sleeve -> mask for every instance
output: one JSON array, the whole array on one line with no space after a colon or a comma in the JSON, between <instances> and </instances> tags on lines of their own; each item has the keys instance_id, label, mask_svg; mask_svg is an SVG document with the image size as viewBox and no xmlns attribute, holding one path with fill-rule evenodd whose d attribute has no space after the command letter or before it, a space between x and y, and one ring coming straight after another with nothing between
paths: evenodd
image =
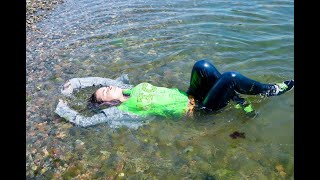
<instances>
[{"instance_id":1,"label":"sleeve","mask_svg":"<svg viewBox=\"0 0 320 180\"><path fill-rule=\"evenodd\" d=\"M105 78L97 77L74 78L67 81L63 86L61 90L61 93L66 96L71 96L73 92L74 89L79 89L87 87L96 86L100 86L98 85L105 86L109 86L111 85L119 87L125 89L131 89L133 86L129 84L129 80L127 74L125 74L114 80L114 79Z\"/></svg>"},{"instance_id":2,"label":"sleeve","mask_svg":"<svg viewBox=\"0 0 320 180\"><path fill-rule=\"evenodd\" d=\"M106 123L111 127L117 127L125 125L132 128L137 128L142 125L148 122L144 121L146 120L141 121L142 117L126 112L120 110L116 107L112 107L102 110L101 112L90 117L88 117L81 115L76 111L72 109L68 106L66 102L59 100L59 102L55 110L55 114L56 113L61 117L74 124L78 126L85 127L92 126L97 124Z\"/></svg>"},{"instance_id":3,"label":"sleeve","mask_svg":"<svg viewBox=\"0 0 320 180\"><path fill-rule=\"evenodd\" d=\"M100 113L96 114L95 115L90 117L86 117L81 115L76 111L72 109L68 106L66 102L64 102L61 100L59 100L59 102L55 110L55 114L56 113L61 117L74 124L83 127L85 127L93 125L100 123L107 122L108 120L105 115L104 113Z\"/></svg>"}]
</instances>

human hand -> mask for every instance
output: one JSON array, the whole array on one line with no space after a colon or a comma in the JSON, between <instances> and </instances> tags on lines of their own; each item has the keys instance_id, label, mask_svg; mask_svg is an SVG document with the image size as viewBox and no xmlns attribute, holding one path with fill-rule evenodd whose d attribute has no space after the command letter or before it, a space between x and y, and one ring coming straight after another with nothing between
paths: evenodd
<instances>
[{"instance_id":1,"label":"human hand","mask_svg":"<svg viewBox=\"0 0 320 180\"><path fill-rule=\"evenodd\" d=\"M72 85L70 81L67 81L63 86L61 92L63 93L61 94L68 95L72 94L73 90L73 89Z\"/></svg>"},{"instance_id":2,"label":"human hand","mask_svg":"<svg viewBox=\"0 0 320 180\"><path fill-rule=\"evenodd\" d=\"M67 101L60 99L59 100L59 104L67 106L65 105L67 105Z\"/></svg>"},{"instance_id":3,"label":"human hand","mask_svg":"<svg viewBox=\"0 0 320 180\"><path fill-rule=\"evenodd\" d=\"M64 90L69 88L71 86L71 82L69 81L67 81L63 86L63 88Z\"/></svg>"}]
</instances>

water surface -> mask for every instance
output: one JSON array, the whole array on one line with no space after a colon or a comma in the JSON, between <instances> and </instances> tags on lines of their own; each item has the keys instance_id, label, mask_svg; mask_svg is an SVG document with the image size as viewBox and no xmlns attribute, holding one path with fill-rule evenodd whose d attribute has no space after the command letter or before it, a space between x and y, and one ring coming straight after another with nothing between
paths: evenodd
<instances>
[{"instance_id":1,"label":"water surface","mask_svg":"<svg viewBox=\"0 0 320 180\"><path fill-rule=\"evenodd\" d=\"M176 87L184 91L188 88L192 66L199 59L209 59L222 72L233 70L262 82L271 83L292 79L294 74L293 1L289 0L236 1L184 0L169 1L113 0L67 0L51 13L48 18L37 24L40 32L27 32L27 138L27 178L35 177L52 179L53 177L99 179L110 178L145 179L267 179L294 179L294 139L293 135L294 123L294 90L279 97L265 98L257 96L246 96L252 103L259 116L248 118L231 104L220 113L196 118L185 118L181 120L167 119L158 119L145 126L135 129L125 127L113 129L104 124L88 128L77 128L55 115L53 111L61 95L58 88L69 78L93 76L116 78L123 74L128 74L131 83L148 82L158 86ZM246 138L232 139L229 135L235 131L244 132ZM86 96L79 95L79 99L75 100L79 107L84 106Z\"/></svg>"}]
</instances>

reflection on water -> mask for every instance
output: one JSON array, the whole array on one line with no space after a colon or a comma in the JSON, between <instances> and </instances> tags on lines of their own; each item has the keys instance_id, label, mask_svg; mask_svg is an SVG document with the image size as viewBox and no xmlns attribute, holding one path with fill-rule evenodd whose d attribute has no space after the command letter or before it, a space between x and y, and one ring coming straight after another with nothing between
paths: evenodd
<instances>
[{"instance_id":1,"label":"reflection on water","mask_svg":"<svg viewBox=\"0 0 320 180\"><path fill-rule=\"evenodd\" d=\"M66 80L76 77L96 76L116 78L125 73L129 75L131 83L149 82L157 86L176 87L184 91L188 87L191 69L195 61L201 59L209 59L222 72L230 70L238 71L247 76L263 82L271 83L293 78L293 1L286 0L276 1L271 0L257 1L215 1L203 0L151 1L131 0L127 1L81 0L68 0L60 6L45 20L37 25L41 32L27 32L27 143L27 177L45 177L49 179L55 177L93 179L113 178L144 179L213 179L293 179L293 118L294 103L293 91L278 97L266 98L246 96L252 103L259 115L251 120L236 109L231 104L221 112L216 114L178 120L166 119L158 119L136 130L126 128L112 129L103 124L88 128L75 127L56 116L53 111L60 96L59 88ZM78 99L73 99L80 109L84 107L86 96L89 92L77 94ZM245 133L245 138L232 139L229 135L236 131Z\"/></svg>"}]
</instances>

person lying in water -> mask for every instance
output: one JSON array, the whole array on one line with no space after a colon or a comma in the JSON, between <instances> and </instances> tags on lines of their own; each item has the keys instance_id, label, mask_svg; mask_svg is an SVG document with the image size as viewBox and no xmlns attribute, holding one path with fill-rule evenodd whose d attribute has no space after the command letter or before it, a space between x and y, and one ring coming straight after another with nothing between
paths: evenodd
<instances>
[{"instance_id":1,"label":"person lying in water","mask_svg":"<svg viewBox=\"0 0 320 180\"><path fill-rule=\"evenodd\" d=\"M101 87L94 92L89 99L89 102L94 104L114 106L123 111L143 116L147 115L157 115L166 117L170 116L177 117L187 114L191 114L195 111L202 111L211 112L219 110L226 106L231 100L235 101L237 103L237 107L241 107L246 113L252 113L253 109L250 103L246 102L243 98L240 97L240 94L252 95L277 96L289 91L294 87L294 80L288 80L280 83L270 84L262 83L249 78L237 72L232 71L221 73L217 70L215 66L207 60L199 60L194 65L191 74L190 86L186 92L180 90L175 88L158 87L146 82L141 83L130 89L123 89L115 86Z\"/></svg>"}]
</instances>

